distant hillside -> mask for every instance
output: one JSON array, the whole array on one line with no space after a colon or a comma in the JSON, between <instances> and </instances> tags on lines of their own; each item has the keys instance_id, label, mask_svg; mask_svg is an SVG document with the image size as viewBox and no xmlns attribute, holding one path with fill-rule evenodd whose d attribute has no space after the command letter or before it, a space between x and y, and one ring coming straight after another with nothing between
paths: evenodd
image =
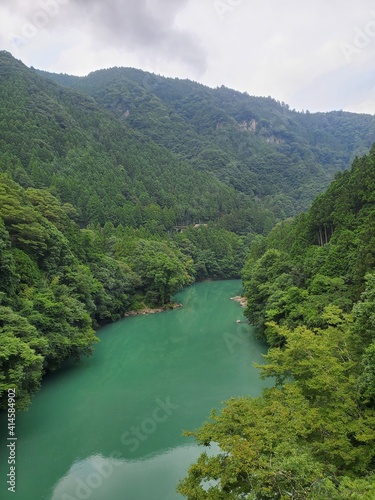
<instances>
[{"instance_id":1,"label":"distant hillside","mask_svg":"<svg viewBox=\"0 0 375 500\"><path fill-rule=\"evenodd\" d=\"M80 92L62 87L25 66L6 52L0 52L0 171L7 173L23 187L48 188L64 202L72 204L78 211L78 220L81 225L109 222L137 227L150 221L168 229L177 224L188 224L201 221L214 221L242 209L246 211L252 206L251 199L237 194L235 190L220 182L213 174L196 171L189 162L151 141L146 136L115 117L92 98ZM251 221L244 229L251 231ZM263 229L254 226L255 231Z\"/></svg>"},{"instance_id":2,"label":"distant hillside","mask_svg":"<svg viewBox=\"0 0 375 500\"><path fill-rule=\"evenodd\" d=\"M153 141L184 158L198 171L212 172L221 180L238 191L266 200L267 205L280 217L293 215L307 208L315 197L327 187L335 172L348 168L355 157L367 153L375 139L375 116L338 111L327 113L300 113L293 111L284 103L278 103L274 99L254 97L223 87L214 89L186 80L165 78L131 68L114 68L94 72L84 78L42 73L63 85L78 89L94 98L97 103L111 111L115 116Z\"/></svg>"}]
</instances>

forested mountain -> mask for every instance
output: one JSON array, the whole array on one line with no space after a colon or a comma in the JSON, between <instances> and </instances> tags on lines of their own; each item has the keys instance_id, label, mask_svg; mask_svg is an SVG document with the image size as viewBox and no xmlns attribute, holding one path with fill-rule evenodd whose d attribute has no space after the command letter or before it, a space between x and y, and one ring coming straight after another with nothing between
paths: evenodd
<instances>
[{"instance_id":1,"label":"forested mountain","mask_svg":"<svg viewBox=\"0 0 375 500\"><path fill-rule=\"evenodd\" d=\"M0 407L4 407L7 387L16 387L18 409L27 407L31 395L39 386L43 374L59 367L66 358L89 353L96 340L93 328L102 323L122 318L127 311L148 306L165 306L174 292L197 279L238 277L244 261L247 239L226 230L219 221L235 220L241 209L245 215L242 226L260 232L267 213L247 197L237 193L210 174L196 172L190 164L150 141L103 109L91 98L64 88L38 75L3 51L0 58ZM176 233L177 224L190 224L183 233ZM194 227L192 223L201 221L212 222Z\"/></svg>"},{"instance_id":2,"label":"forested mountain","mask_svg":"<svg viewBox=\"0 0 375 500\"><path fill-rule=\"evenodd\" d=\"M335 172L349 167L355 156L367 153L375 139L375 120L373 116L341 112L321 113L298 113L289 109L285 103L278 103L274 99L254 97L224 87L212 89L190 81L162 77L131 68L115 68L94 72L83 78L43 73L63 85L80 90L93 97L97 103L110 110L122 121L154 142L165 147L190 163L196 171L212 172L219 179L242 193L262 198L278 219L297 214L302 210L307 209L312 201L329 183Z\"/></svg>"},{"instance_id":3,"label":"forested mountain","mask_svg":"<svg viewBox=\"0 0 375 500\"><path fill-rule=\"evenodd\" d=\"M202 456L178 489L189 498L273 498L358 500L375 498L375 161L375 145L368 155L354 161L351 170L338 174L328 190L317 198L308 212L278 224L267 237L259 237L254 241L243 274L248 306L246 313L251 323L259 326L259 333L270 345L265 366L260 367L263 377L273 377L275 387L264 392L263 397L255 399L245 398L230 400L221 415L213 415L212 420L194 434L201 444L218 443L223 453L214 457ZM207 494L207 480L213 480Z\"/></svg>"},{"instance_id":4,"label":"forested mountain","mask_svg":"<svg viewBox=\"0 0 375 500\"><path fill-rule=\"evenodd\" d=\"M51 81L41 77L8 54L3 52L0 59L0 74L1 82L0 95L1 117L0 130L1 170L7 172L24 187L48 187L64 201L73 204L78 211L81 223L98 222L103 224L107 221L135 226L146 223L148 211L156 204L160 209L158 224L170 227L177 223L216 219L246 203L234 191L218 181L214 176L198 172L190 165L117 120L109 113L104 110L91 98L57 85Z\"/></svg>"},{"instance_id":5,"label":"forested mountain","mask_svg":"<svg viewBox=\"0 0 375 500\"><path fill-rule=\"evenodd\" d=\"M26 408L46 372L58 368L65 359L89 354L97 339L93 330L100 324L121 318L130 310L150 306L167 306L174 291L199 279L239 277L252 240L253 244L244 274L250 319L260 324L260 331L273 347L265 373L281 381L291 376L296 382L275 387L261 400L234 403L223 416L224 444L215 427L202 437L205 444L213 436L223 449L239 444L238 454L219 458L212 478L228 473L224 492L238 486L240 491L248 491L248 476L252 479L251 488L263 488L264 498L273 498L276 478L282 477L281 490L301 492L320 482L331 492L336 477L345 477L343 488L358 477L367 489L366 471L372 467L373 350L371 346L371 323L366 308L372 305L372 277L365 292L364 275L373 268L372 177L374 152L339 176L326 193L314 203L308 214L279 224L266 238L274 223L305 209L336 173L345 169L356 154L365 152L375 139L375 117L338 112L319 114L297 113L269 98L255 98L224 88L214 90L192 82L161 78L138 70L117 69L96 72L85 78L44 74L30 69L5 52L0 53L0 406L4 407L7 387L17 387L17 408ZM292 362L294 352L310 341L313 359L321 355L320 372L313 376L310 364ZM193 499L205 464L180 489ZM275 412L281 416L273 422L275 429L257 429L258 441L250 431ZM339 435L328 424L341 419L345 430ZM269 456L268 433L274 432L275 455ZM259 473L257 477L240 450L248 453ZM227 468L231 456L239 458Z\"/></svg>"}]
</instances>

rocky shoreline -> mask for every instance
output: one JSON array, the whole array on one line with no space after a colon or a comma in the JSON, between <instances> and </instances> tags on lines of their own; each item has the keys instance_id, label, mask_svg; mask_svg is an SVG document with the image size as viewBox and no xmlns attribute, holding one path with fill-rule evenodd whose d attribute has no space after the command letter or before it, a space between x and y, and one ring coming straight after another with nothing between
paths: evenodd
<instances>
[{"instance_id":1,"label":"rocky shoreline","mask_svg":"<svg viewBox=\"0 0 375 500\"><path fill-rule=\"evenodd\" d=\"M247 308L247 298L242 296L234 296L236 297L231 297L231 300L233 300L239 303L240 303L241 306L245 308L246 306Z\"/></svg>"},{"instance_id":2,"label":"rocky shoreline","mask_svg":"<svg viewBox=\"0 0 375 500\"><path fill-rule=\"evenodd\" d=\"M171 303L159 308L145 308L137 310L127 312L124 316L125 318L134 316L143 315L153 314L160 313L165 311L177 309L182 307L182 304L176 303Z\"/></svg>"}]
</instances>

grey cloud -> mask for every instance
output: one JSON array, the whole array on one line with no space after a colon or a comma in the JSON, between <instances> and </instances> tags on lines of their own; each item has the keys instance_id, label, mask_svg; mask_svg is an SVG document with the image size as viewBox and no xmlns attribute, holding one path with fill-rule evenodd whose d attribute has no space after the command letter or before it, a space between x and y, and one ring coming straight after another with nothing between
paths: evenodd
<instances>
[{"instance_id":1,"label":"grey cloud","mask_svg":"<svg viewBox=\"0 0 375 500\"><path fill-rule=\"evenodd\" d=\"M2 0L1 8L9 10L19 21L19 34L21 35L27 25L38 19L38 12L52 12L40 28L53 34L61 32L61 27L74 27L89 35L94 50L111 47L142 54L153 60L162 62L167 60L184 65L197 76L201 75L207 68L207 56L199 40L190 34L179 31L174 25L176 17L188 4L190 0L41 0L35 3L28 0Z\"/></svg>"},{"instance_id":2,"label":"grey cloud","mask_svg":"<svg viewBox=\"0 0 375 500\"><path fill-rule=\"evenodd\" d=\"M174 26L174 21L177 15L187 4L189 0L110 0L106 1L100 0L70 0L77 15L76 20L81 23L83 29L88 28L91 32L93 41L98 49L103 44L135 51L143 50L150 58L161 59L166 58L187 65L190 69L194 69L197 74L202 74L207 66L206 55L198 40L189 34L178 31Z\"/></svg>"}]
</instances>

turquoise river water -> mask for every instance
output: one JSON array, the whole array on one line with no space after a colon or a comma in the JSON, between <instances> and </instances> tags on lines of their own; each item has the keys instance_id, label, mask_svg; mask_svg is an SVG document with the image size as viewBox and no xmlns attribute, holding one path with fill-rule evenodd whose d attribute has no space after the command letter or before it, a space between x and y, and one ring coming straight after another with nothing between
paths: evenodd
<instances>
[{"instance_id":1,"label":"turquoise river water","mask_svg":"<svg viewBox=\"0 0 375 500\"><path fill-rule=\"evenodd\" d=\"M209 416L211 409L222 407L222 402L233 396L258 396L267 383L261 380L253 363L261 363L267 347L255 339L253 329L245 323L235 323L238 319L245 321L241 306L229 298L241 293L241 281L233 280L206 282L194 285L176 295L175 300L184 304L181 309L153 315L128 318L103 328L98 333L100 340L93 355L77 365L67 363L60 371L46 377L28 412L18 412L16 420L16 493L9 492L7 482L9 449L6 433L6 421L4 413L0 418L1 443L0 456L0 498L20 500L175 500L184 498L176 493L176 485L202 451L193 440L182 435L183 431L198 428Z\"/></svg>"}]
</instances>

